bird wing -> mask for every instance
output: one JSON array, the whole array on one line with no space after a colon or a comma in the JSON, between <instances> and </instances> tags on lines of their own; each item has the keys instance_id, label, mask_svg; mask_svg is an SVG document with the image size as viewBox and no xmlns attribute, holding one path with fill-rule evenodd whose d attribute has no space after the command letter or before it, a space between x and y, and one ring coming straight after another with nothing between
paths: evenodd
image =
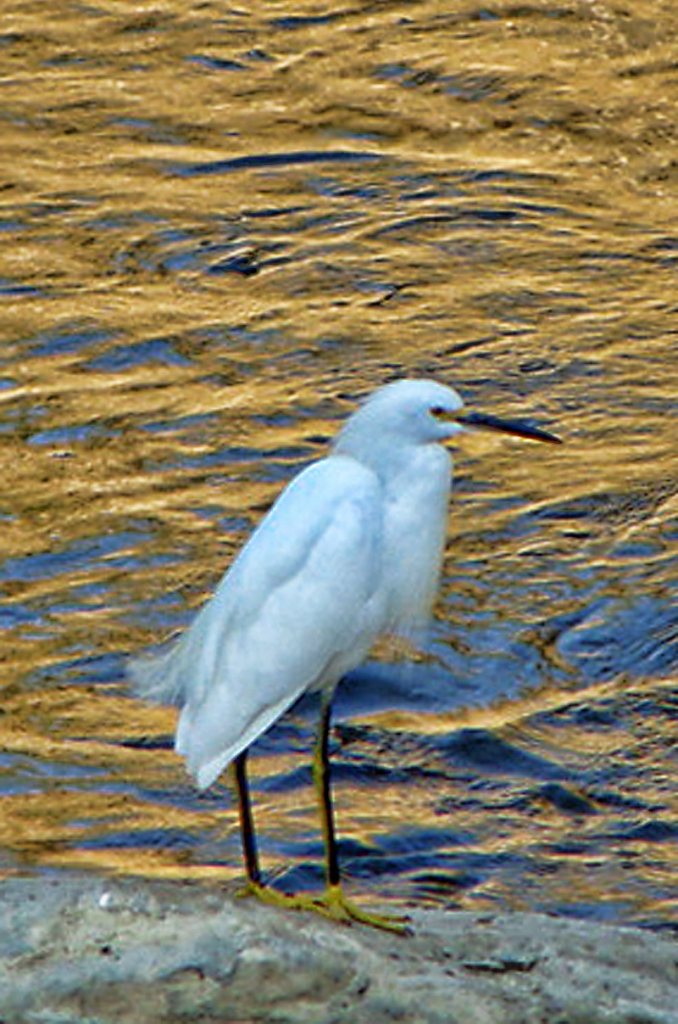
<instances>
[{"instance_id":1,"label":"bird wing","mask_svg":"<svg viewBox=\"0 0 678 1024\"><path fill-rule=\"evenodd\" d=\"M215 593L174 648L150 662L137 661L131 672L142 695L183 705L175 743L202 787L209 785L235 756L248 746L307 689L335 684L342 674L360 662L381 627L383 544L382 501L377 477L351 458L332 456L305 469L283 493L222 580Z\"/></svg>"}]
</instances>

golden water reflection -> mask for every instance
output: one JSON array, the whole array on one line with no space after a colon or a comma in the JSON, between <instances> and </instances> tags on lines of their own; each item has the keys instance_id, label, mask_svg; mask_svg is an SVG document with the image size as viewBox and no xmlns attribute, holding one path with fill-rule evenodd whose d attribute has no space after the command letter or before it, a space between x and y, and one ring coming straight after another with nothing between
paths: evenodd
<instances>
[{"instance_id":1,"label":"golden water reflection","mask_svg":"<svg viewBox=\"0 0 678 1024\"><path fill-rule=\"evenodd\" d=\"M642 915L651 892L661 918L675 912L676 849L669 823L677 819L673 717L654 718L644 737L568 724L564 748L560 718L617 702L631 706L661 697L659 685L632 687L605 683L575 696L546 690L498 706L441 715L389 712L364 718L359 736L341 736L333 758L339 769L336 802L348 876L359 886L370 858L403 859L400 867L367 889L367 898L475 907L500 903L514 908L576 906L632 917ZM0 843L6 854L4 873L32 866L86 868L146 876L208 880L235 887L242 879L235 808L227 787L200 799L170 749L143 748L148 737L169 736L174 721L171 711L134 704L102 688L60 687L42 695L17 693L6 704L0 731L0 744L18 760L15 776L23 788L4 796ZM288 752L254 758L253 783L265 867L284 887L289 855L318 871L321 851L309 764L310 752L297 744ZM434 741L466 732L496 736L509 747L585 779L581 784L545 782L514 766L455 764ZM633 774L620 790L614 777L633 764ZM667 704L676 707L673 684L663 683ZM433 865L415 856L431 846ZM648 799L661 793L661 806L650 807ZM522 865L520 886L515 887L516 864ZM304 778L281 785L301 770Z\"/></svg>"},{"instance_id":2,"label":"golden water reflection","mask_svg":"<svg viewBox=\"0 0 678 1024\"><path fill-rule=\"evenodd\" d=\"M244 9L161 0L148 10L122 0L78 4L9 0L0 16L3 145L0 160L0 473L7 484L1 506L2 713L0 717L0 861L8 871L66 867L233 880L241 875L234 815L227 786L199 797L170 750L172 712L140 707L123 696L123 657L184 626L291 473L318 454L360 396L394 374L430 375L455 384L470 404L505 415L528 415L565 436L559 452L495 438L468 437L459 449L448 553L436 621L408 685L389 673L340 695L335 757L344 864L355 885L375 898L535 906L653 921L675 917L676 800L674 734L676 508L675 407L676 140L675 9L642 0L626 11L610 3L451 5L435 0L364 7L254 3ZM315 884L319 849L308 767L312 719L302 713L263 744L253 762L264 860L281 883Z\"/></svg>"}]
</instances>

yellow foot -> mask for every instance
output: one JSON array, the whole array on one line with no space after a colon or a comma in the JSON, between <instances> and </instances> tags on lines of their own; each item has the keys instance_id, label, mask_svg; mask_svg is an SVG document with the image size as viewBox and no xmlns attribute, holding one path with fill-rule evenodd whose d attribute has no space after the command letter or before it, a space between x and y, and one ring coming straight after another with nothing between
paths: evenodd
<instances>
[{"instance_id":1,"label":"yellow foot","mask_svg":"<svg viewBox=\"0 0 678 1024\"><path fill-rule=\"evenodd\" d=\"M353 921L398 934L410 934L411 930L406 917L383 915L361 909L348 901L345 897L340 885L327 886L325 896L316 900L319 912L335 920L351 923Z\"/></svg>"},{"instance_id":2,"label":"yellow foot","mask_svg":"<svg viewBox=\"0 0 678 1024\"><path fill-rule=\"evenodd\" d=\"M405 935L410 933L406 918L382 915L363 910L348 901L339 885L328 887L323 897L304 894L289 895L250 881L241 895L252 895L269 904L284 909L300 911L311 911L336 921L349 924L353 921L393 933Z\"/></svg>"}]
</instances>

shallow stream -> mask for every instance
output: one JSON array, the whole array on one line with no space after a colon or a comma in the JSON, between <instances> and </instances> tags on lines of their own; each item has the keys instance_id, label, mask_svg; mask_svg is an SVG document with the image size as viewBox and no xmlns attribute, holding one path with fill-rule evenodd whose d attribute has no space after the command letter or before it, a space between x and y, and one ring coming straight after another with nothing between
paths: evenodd
<instances>
[{"instance_id":1,"label":"shallow stream","mask_svg":"<svg viewBox=\"0 0 678 1024\"><path fill-rule=\"evenodd\" d=\"M0 15L0 396L1 540L0 864L5 874L76 869L234 882L242 875L233 803L227 780L200 795L171 749L173 713L129 700L124 684L124 659L186 625L287 479L323 452L341 421L372 388L399 375L431 376L454 385L473 409L524 417L562 434L562 449L493 436L470 436L459 446L442 592L431 631L414 659L383 648L338 692L333 752L342 862L351 889L364 900L533 909L674 927L678 916L678 687L678 452L676 447L678 214L678 73L675 55L678 9L659 0L460 3L425 0L343 3L135 1L7 0ZM284 888L318 886L321 850L309 771L316 708L307 700L253 750L254 795L265 868Z\"/></svg>"}]
</instances>

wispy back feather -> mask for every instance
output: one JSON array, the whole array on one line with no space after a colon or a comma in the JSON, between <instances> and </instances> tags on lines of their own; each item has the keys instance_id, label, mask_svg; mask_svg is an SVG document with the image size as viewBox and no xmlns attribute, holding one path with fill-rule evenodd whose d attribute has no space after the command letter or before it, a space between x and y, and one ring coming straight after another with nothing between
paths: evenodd
<instances>
[{"instance_id":1,"label":"wispy back feather","mask_svg":"<svg viewBox=\"0 0 678 1024\"><path fill-rule=\"evenodd\" d=\"M145 654L131 659L127 666L127 673L134 696L150 702L181 707L186 702L186 688L190 673L186 664L184 637L175 637L169 641L160 652L152 655Z\"/></svg>"}]
</instances>

